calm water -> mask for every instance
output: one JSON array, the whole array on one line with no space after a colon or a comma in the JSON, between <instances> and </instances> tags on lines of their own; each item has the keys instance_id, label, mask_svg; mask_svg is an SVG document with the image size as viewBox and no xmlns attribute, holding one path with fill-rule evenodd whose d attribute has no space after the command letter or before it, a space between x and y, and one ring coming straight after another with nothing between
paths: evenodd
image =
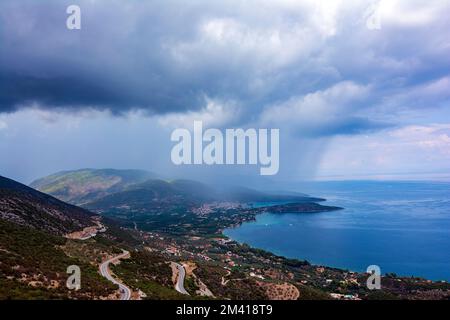
<instances>
[{"instance_id":1,"label":"calm water","mask_svg":"<svg viewBox=\"0 0 450 320\"><path fill-rule=\"evenodd\" d=\"M302 191L314 196L318 196L328 199L324 204L335 205L346 208L340 211L311 214L262 214L257 217L257 221L246 223L236 229L228 229L224 233L232 239L288 257L305 259L313 263L359 271L363 271L370 265L375 264L380 266L383 273L391 272L407 276L414 275L436 280L450 280L450 183L441 183L419 182L415 183L393 182L321 182L306 184L297 187L298 191Z\"/></svg>"}]
</instances>

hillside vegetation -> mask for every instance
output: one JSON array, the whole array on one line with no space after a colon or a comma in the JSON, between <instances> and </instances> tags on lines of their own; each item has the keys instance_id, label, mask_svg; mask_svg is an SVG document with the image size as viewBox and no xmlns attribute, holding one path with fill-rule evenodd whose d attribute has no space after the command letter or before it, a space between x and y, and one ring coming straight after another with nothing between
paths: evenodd
<instances>
[{"instance_id":1,"label":"hillside vegetation","mask_svg":"<svg viewBox=\"0 0 450 320\"><path fill-rule=\"evenodd\" d=\"M49 195L42 193L24 185L7 178L0 176L0 217L1 219L54 234L61 235L78 230L91 225L94 214L86 210L63 202Z\"/></svg>"},{"instance_id":2,"label":"hillside vegetation","mask_svg":"<svg viewBox=\"0 0 450 320\"><path fill-rule=\"evenodd\" d=\"M131 185L143 182L156 176L149 172L141 170L127 170L105 169L79 169L81 170L59 172L32 182L30 186L38 190L52 195L63 201L78 205L84 204L112 193L120 191Z\"/></svg>"}]
</instances>

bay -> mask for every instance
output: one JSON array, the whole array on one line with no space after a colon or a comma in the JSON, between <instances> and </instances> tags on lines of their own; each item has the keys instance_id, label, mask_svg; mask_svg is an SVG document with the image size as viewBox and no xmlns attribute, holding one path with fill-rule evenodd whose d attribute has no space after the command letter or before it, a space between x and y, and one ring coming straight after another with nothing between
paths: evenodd
<instances>
[{"instance_id":1,"label":"bay","mask_svg":"<svg viewBox=\"0 0 450 320\"><path fill-rule=\"evenodd\" d=\"M418 276L435 280L450 280L450 183L437 182L345 181L347 182L324 182L306 183L296 186L295 190L327 199L323 204L341 206L344 210L311 214L300 214L296 213L276 214L269 213L258 215L256 221L245 223L237 228L224 230L224 234L239 242L270 251L276 254L292 258L305 259L314 264L323 265L363 272L370 265L379 265L383 273L394 273L404 276ZM255 206L272 205L276 203L256 203Z\"/></svg>"}]
</instances>

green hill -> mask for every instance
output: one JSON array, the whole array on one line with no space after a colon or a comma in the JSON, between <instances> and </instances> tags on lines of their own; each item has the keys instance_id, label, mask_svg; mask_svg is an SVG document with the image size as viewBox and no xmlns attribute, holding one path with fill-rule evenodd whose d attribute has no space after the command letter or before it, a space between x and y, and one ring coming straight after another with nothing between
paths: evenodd
<instances>
[{"instance_id":1,"label":"green hill","mask_svg":"<svg viewBox=\"0 0 450 320\"><path fill-rule=\"evenodd\" d=\"M0 218L17 224L48 232L52 234L60 235L79 230L85 227L93 225L92 218L94 214L86 210L63 202L49 195L40 192L10 179L0 176Z\"/></svg>"},{"instance_id":2,"label":"green hill","mask_svg":"<svg viewBox=\"0 0 450 320\"><path fill-rule=\"evenodd\" d=\"M64 250L64 246L69 242L74 242L78 246L78 242L66 239L62 235L93 225L92 219L95 215L87 210L65 203L49 195L42 193L8 178L0 177L0 299L63 299L67 298L84 299L106 297L114 293L117 288L109 282L100 276L96 267L89 263L68 255ZM78 265L82 270L82 290L74 291L68 290L65 285L68 276L66 270L69 265ZM112 250L110 245L104 250Z\"/></svg>"},{"instance_id":3,"label":"green hill","mask_svg":"<svg viewBox=\"0 0 450 320\"><path fill-rule=\"evenodd\" d=\"M231 201L244 203L255 202L285 201L300 202L318 202L324 199L312 198L303 194L272 194L238 186L224 187L219 182L213 186L196 181L188 180L174 180L168 181L159 179L155 179L155 175L146 171L134 170L94 169L82 169L74 171L66 171L54 174L34 181L30 186L64 201L91 209L103 211L113 208L122 208L147 209L158 208L167 204L197 205L201 203L219 201Z\"/></svg>"},{"instance_id":4,"label":"green hill","mask_svg":"<svg viewBox=\"0 0 450 320\"><path fill-rule=\"evenodd\" d=\"M31 187L43 192L53 195L59 199L73 204L80 205L88 203L115 192L121 191L131 185L143 182L156 176L152 173L141 170L127 170L105 169L81 169L73 171L64 171L36 180L30 184Z\"/></svg>"},{"instance_id":5,"label":"green hill","mask_svg":"<svg viewBox=\"0 0 450 320\"><path fill-rule=\"evenodd\" d=\"M116 291L115 286L101 276L98 272L96 267L79 259L67 255L61 247L68 241L62 237L53 235L27 227L22 226L0 219L0 300L9 299L92 299L109 296ZM75 291L67 289L65 283L68 276L66 270L69 265L78 265L82 271L82 277L81 290Z\"/></svg>"},{"instance_id":6,"label":"green hill","mask_svg":"<svg viewBox=\"0 0 450 320\"><path fill-rule=\"evenodd\" d=\"M84 227L94 225L92 218L98 216L86 210L63 202L10 179L0 176L0 300L13 299L113 299L118 297L118 287L100 275L98 265L108 257L119 254L124 249L131 250L142 243L142 239L136 239L132 233L122 228L110 219L102 218L102 223L106 228L105 232L97 234L94 238L83 240L68 239L62 236L67 232L79 231ZM159 255L155 254L146 258L146 263L159 262L158 266L149 271L158 271L156 280L145 274L140 284L144 287L152 285L153 297L177 296L170 281L172 275L169 267ZM80 266L81 274L81 290L70 290L66 287L67 267L72 265ZM135 261L131 258L128 265L135 265Z\"/></svg>"}]
</instances>

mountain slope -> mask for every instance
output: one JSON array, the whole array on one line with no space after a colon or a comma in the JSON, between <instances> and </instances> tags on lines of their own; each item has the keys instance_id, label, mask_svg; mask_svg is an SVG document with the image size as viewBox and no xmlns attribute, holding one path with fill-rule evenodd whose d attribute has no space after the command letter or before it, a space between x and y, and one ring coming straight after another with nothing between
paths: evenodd
<instances>
[{"instance_id":1,"label":"mountain slope","mask_svg":"<svg viewBox=\"0 0 450 320\"><path fill-rule=\"evenodd\" d=\"M186 180L180 180L168 181L151 179L143 183L132 185L123 191L111 194L89 203L85 204L84 207L100 213L112 210L126 211L130 213L167 212L172 208L177 207L188 207L202 203L214 201L219 199L213 188L198 182Z\"/></svg>"},{"instance_id":2,"label":"mountain slope","mask_svg":"<svg viewBox=\"0 0 450 320\"><path fill-rule=\"evenodd\" d=\"M82 299L91 299L110 296L116 291L115 287L97 273L96 267L89 263L70 256L64 252L63 247L68 240L62 237L49 234L45 232L22 226L0 219L0 300L7 299L65 299L69 298ZM82 271L82 283L81 290L76 291L67 289L65 285L68 275L66 271L69 265L78 265Z\"/></svg>"},{"instance_id":3,"label":"mountain slope","mask_svg":"<svg viewBox=\"0 0 450 320\"><path fill-rule=\"evenodd\" d=\"M73 171L64 171L36 180L30 184L31 187L43 192L53 195L59 199L73 204L80 205L93 201L110 194L121 191L131 185L143 182L156 176L150 172L139 170L94 169L81 169Z\"/></svg>"},{"instance_id":4,"label":"mountain slope","mask_svg":"<svg viewBox=\"0 0 450 320\"><path fill-rule=\"evenodd\" d=\"M301 203L306 202L320 202L324 199L308 197L302 194L282 195L274 195L242 187L235 187L228 189L219 189L196 181L186 180L178 180L168 181L152 179L142 183L133 185L120 192L110 194L84 205L87 209L102 212L106 212L112 209L116 210L132 212L134 213L155 211L169 211L168 209L181 206L185 207L198 206L204 203L217 202L238 202L242 203L284 201Z\"/></svg>"},{"instance_id":5,"label":"mountain slope","mask_svg":"<svg viewBox=\"0 0 450 320\"><path fill-rule=\"evenodd\" d=\"M111 232L109 224L106 237L110 239L107 246L93 239L85 243L64 238L64 234L82 229L93 224L92 219L97 216L86 210L63 202L51 196L42 193L10 179L0 176L0 299L92 299L107 298L115 295L117 290L115 286L105 279L99 274L95 265L96 261L89 257L89 251L95 252L95 258L110 254L124 244L114 240L116 233ZM67 267L72 265L79 266L82 271L82 285L80 290L75 291L66 289ZM77 258L71 253L66 253L69 247L79 248L84 254Z\"/></svg>"},{"instance_id":6,"label":"mountain slope","mask_svg":"<svg viewBox=\"0 0 450 320\"><path fill-rule=\"evenodd\" d=\"M144 171L134 170L125 170L103 169L99 170L87 169L61 172L39 179L30 185L39 190L50 194L64 201L93 210L103 211L113 208L122 208L140 211L147 209L158 209L168 204L175 205L181 204L186 205L197 205L202 203L218 201L228 201L245 203L254 202L287 201L300 202L318 202L324 199L312 198L303 194L272 194L238 186L223 187L219 182L217 187L190 180L177 180L167 181L159 179L154 179L152 174Z\"/></svg>"},{"instance_id":7,"label":"mountain slope","mask_svg":"<svg viewBox=\"0 0 450 320\"><path fill-rule=\"evenodd\" d=\"M136 246L142 244L142 238L136 238L134 233L122 228L110 219L102 218L102 224L106 227L105 231L87 239L69 239L61 235L73 231L79 231L86 226L90 226L100 218L86 210L68 204L7 178L0 176L0 300L12 299L118 299L121 295L118 287L100 274L98 268L102 262L115 256L123 250L137 250ZM145 263L151 265L150 274L139 272L143 277L139 285L152 290L154 298L170 297L179 298L171 282L172 272L164 257L159 253L154 253L145 259ZM67 268L74 265L81 269L81 289L69 291L65 284L69 276ZM135 284L137 275L131 274L130 282ZM136 262L133 255L128 263L133 266Z\"/></svg>"},{"instance_id":8,"label":"mountain slope","mask_svg":"<svg viewBox=\"0 0 450 320\"><path fill-rule=\"evenodd\" d=\"M10 179L0 176L0 219L57 235L62 235L70 232L77 231L91 225L94 214L86 210L63 202L49 195L40 192Z\"/></svg>"}]
</instances>

